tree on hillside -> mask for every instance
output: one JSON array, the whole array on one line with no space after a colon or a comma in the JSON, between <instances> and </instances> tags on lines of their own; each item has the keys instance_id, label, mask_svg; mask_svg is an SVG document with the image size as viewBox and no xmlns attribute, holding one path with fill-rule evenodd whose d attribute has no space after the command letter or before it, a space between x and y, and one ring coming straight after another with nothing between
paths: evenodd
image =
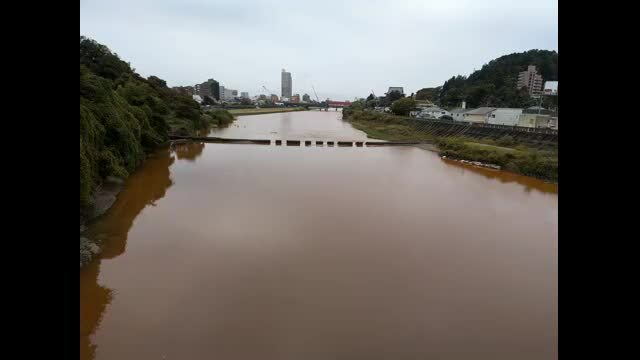
<instances>
[{"instance_id":1,"label":"tree on hillside","mask_svg":"<svg viewBox=\"0 0 640 360\"><path fill-rule=\"evenodd\" d=\"M402 98L393 102L391 106L391 111L396 115L407 116L412 109L415 108L416 102L413 98Z\"/></svg>"},{"instance_id":2,"label":"tree on hillside","mask_svg":"<svg viewBox=\"0 0 640 360\"><path fill-rule=\"evenodd\" d=\"M459 107L462 101L466 101L468 107L492 106L507 107L524 107L531 102L531 97L516 87L517 80L519 72L526 70L527 66L534 65L545 81L558 80L558 53L554 51L542 50L531 50L526 52L509 54L493 60L486 64L479 70L475 71L467 77L459 75L448 79L439 90L437 96L430 100L444 107ZM418 91L416 98L420 100L427 99L431 92L429 87Z\"/></svg>"},{"instance_id":3,"label":"tree on hillside","mask_svg":"<svg viewBox=\"0 0 640 360\"><path fill-rule=\"evenodd\" d=\"M371 94L365 99L368 101L375 99L375 96L372 94Z\"/></svg>"},{"instance_id":4,"label":"tree on hillside","mask_svg":"<svg viewBox=\"0 0 640 360\"><path fill-rule=\"evenodd\" d=\"M163 89L167 88L166 81L155 76L149 76L147 80L150 85L156 89Z\"/></svg>"},{"instance_id":5,"label":"tree on hillside","mask_svg":"<svg viewBox=\"0 0 640 360\"><path fill-rule=\"evenodd\" d=\"M442 89L441 85L440 87L426 88L421 89L417 91L415 99L418 100L427 100L433 102L437 102L440 94L440 90Z\"/></svg>"},{"instance_id":6,"label":"tree on hillside","mask_svg":"<svg viewBox=\"0 0 640 360\"><path fill-rule=\"evenodd\" d=\"M97 75L111 80L115 80L125 74L133 74L133 71L129 65L129 64L121 60L120 59L117 54L111 52L107 46L100 44L94 40L81 36L80 37L80 63L86 66L91 71Z\"/></svg>"}]
</instances>

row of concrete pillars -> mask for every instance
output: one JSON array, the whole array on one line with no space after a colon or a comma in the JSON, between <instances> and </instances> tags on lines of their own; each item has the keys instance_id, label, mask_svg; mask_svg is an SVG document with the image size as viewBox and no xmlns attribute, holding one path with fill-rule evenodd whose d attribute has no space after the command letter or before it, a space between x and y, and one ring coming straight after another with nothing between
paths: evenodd
<instances>
[{"instance_id":1,"label":"row of concrete pillars","mask_svg":"<svg viewBox=\"0 0 640 360\"><path fill-rule=\"evenodd\" d=\"M310 146L314 145L317 146L325 146L331 147L335 146L342 147L363 147L365 142L359 141L354 142L350 141L331 141L311 140L307 140L303 141L299 140L284 140L285 146L296 146L300 147L304 142L304 146ZM283 145L283 140L275 140L275 145L279 146Z\"/></svg>"}]
</instances>

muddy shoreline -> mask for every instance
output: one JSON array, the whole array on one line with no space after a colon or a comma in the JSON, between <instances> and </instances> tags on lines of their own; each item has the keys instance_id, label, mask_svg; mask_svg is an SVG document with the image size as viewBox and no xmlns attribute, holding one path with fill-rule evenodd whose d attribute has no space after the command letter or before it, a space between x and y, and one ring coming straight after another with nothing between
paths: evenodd
<instances>
[{"instance_id":1,"label":"muddy shoreline","mask_svg":"<svg viewBox=\"0 0 640 360\"><path fill-rule=\"evenodd\" d=\"M115 202L124 185L124 180L113 177L108 177L104 182L100 189L92 196L93 201L90 206L80 210L80 266L81 268L92 260L101 250L101 242L97 239L89 237L86 233L87 225L108 211Z\"/></svg>"}]
</instances>

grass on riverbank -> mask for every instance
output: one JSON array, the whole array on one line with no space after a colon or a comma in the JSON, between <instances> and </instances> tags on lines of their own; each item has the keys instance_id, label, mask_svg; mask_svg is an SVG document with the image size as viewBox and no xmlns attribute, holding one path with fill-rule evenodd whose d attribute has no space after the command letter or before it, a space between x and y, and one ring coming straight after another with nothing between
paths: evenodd
<instances>
[{"instance_id":1,"label":"grass on riverbank","mask_svg":"<svg viewBox=\"0 0 640 360\"><path fill-rule=\"evenodd\" d=\"M239 109L232 109L226 110L230 113L235 116L253 115L258 114L280 113L280 112L303 111L307 109L295 107L297 108L261 108Z\"/></svg>"},{"instance_id":2,"label":"grass on riverbank","mask_svg":"<svg viewBox=\"0 0 640 360\"><path fill-rule=\"evenodd\" d=\"M520 174L546 180L558 182L558 156L557 151L541 150L533 149L522 146L515 148L507 148L490 145L471 142L463 138L449 137L436 140L440 155L455 159L462 159L472 161L477 161L499 165L504 169L510 171Z\"/></svg>"},{"instance_id":3,"label":"grass on riverbank","mask_svg":"<svg viewBox=\"0 0 640 360\"><path fill-rule=\"evenodd\" d=\"M348 111L345 120L350 121L353 127L366 133L370 137L383 140L408 141L423 141L437 145L439 154L454 159L477 161L499 165L504 169L520 174L554 182L558 182L558 156L557 147L543 150L530 147L507 136L496 140L492 139L475 139L464 137L436 137L415 128L408 118L369 111Z\"/></svg>"}]
</instances>

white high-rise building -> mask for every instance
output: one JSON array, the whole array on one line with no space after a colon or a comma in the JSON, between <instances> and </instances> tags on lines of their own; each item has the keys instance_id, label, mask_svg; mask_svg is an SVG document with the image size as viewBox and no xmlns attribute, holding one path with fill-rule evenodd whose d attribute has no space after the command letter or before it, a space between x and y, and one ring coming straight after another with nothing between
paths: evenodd
<instances>
[{"instance_id":1,"label":"white high-rise building","mask_svg":"<svg viewBox=\"0 0 640 360\"><path fill-rule=\"evenodd\" d=\"M292 81L291 74L290 72L286 72L285 69L282 69L281 78L281 97L291 98L292 94Z\"/></svg>"}]
</instances>

